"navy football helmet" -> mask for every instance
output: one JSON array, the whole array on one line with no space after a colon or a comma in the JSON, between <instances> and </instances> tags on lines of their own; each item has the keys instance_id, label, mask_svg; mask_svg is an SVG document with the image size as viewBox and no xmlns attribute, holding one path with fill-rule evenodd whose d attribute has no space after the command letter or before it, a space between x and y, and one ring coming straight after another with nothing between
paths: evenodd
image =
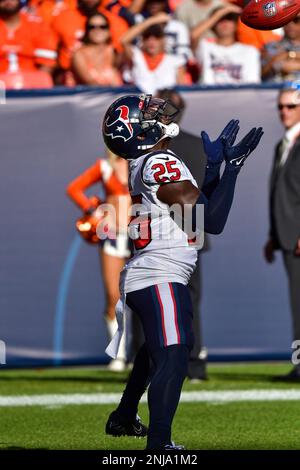
<instances>
[{"instance_id":1,"label":"navy football helmet","mask_svg":"<svg viewBox=\"0 0 300 470\"><path fill-rule=\"evenodd\" d=\"M102 131L105 144L114 154L126 159L135 159L153 147L164 138L168 137L172 138L177 136L179 132L179 126L172 121L179 111L174 105L162 99L154 98L148 94L140 95L127 95L120 98L113 102L107 111L104 117Z\"/></svg>"}]
</instances>

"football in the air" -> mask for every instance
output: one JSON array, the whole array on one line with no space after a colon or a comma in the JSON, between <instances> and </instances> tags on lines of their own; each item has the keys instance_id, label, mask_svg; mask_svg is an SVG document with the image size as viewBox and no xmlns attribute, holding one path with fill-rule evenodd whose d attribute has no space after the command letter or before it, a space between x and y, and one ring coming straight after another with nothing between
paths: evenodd
<instances>
[{"instance_id":1,"label":"football in the air","mask_svg":"<svg viewBox=\"0 0 300 470\"><path fill-rule=\"evenodd\" d=\"M274 0L270 1L266 0L251 0L244 8L241 15L241 21L246 25L252 28L260 30L271 30L282 27L293 19L300 11L300 0Z\"/></svg>"}]
</instances>

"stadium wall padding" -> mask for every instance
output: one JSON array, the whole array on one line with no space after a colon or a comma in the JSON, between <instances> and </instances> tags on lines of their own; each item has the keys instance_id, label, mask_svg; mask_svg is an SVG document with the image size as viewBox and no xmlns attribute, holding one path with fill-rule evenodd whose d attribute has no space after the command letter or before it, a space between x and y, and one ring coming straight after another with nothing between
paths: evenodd
<instances>
[{"instance_id":1,"label":"stadium wall padding","mask_svg":"<svg viewBox=\"0 0 300 470\"><path fill-rule=\"evenodd\" d=\"M80 212L66 197L65 189L69 181L104 154L100 131L100 122L106 109L118 91L81 88L73 91L60 89L46 92L8 92L6 104L0 105L1 171L0 199L1 215L0 250L0 339L6 342L7 358L5 367L61 364L102 363L108 360L104 352L107 340L103 316L104 298L97 249L82 242L75 232L74 223ZM280 359L289 357L291 342L291 326L286 278L279 252L275 265L269 266L263 261L262 248L268 235L268 182L275 144L284 133L277 116L276 103L277 89L272 87L261 88L257 87L186 89L181 90L188 106L181 127L197 135L205 128L214 139L230 118L241 119L241 136L252 126L263 126L265 130L261 145L242 170L238 180L235 199L226 229L221 236L211 236L211 249L202 254L203 290L202 310L204 343L208 348L210 359Z\"/></svg>"}]
</instances>

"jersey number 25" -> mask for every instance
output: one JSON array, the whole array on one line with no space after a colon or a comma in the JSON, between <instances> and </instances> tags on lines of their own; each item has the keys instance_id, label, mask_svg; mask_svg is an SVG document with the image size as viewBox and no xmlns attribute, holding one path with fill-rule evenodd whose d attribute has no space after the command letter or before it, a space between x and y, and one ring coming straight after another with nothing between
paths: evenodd
<instances>
[{"instance_id":1,"label":"jersey number 25","mask_svg":"<svg viewBox=\"0 0 300 470\"><path fill-rule=\"evenodd\" d=\"M160 163L155 163L151 168L151 169L156 170L153 174L155 181L160 184L169 181L177 181L180 179L181 173L179 168L173 166L177 164L176 160L172 160L174 161L169 161L164 164Z\"/></svg>"}]
</instances>

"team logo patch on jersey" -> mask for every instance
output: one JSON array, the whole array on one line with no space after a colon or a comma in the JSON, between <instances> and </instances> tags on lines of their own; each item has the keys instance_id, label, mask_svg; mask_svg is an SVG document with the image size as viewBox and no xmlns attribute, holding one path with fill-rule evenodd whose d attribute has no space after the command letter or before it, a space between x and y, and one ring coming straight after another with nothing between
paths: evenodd
<instances>
[{"instance_id":1,"label":"team logo patch on jersey","mask_svg":"<svg viewBox=\"0 0 300 470\"><path fill-rule=\"evenodd\" d=\"M272 17L276 15L277 13L276 3L274 2L269 2L263 5L263 11L265 16L268 17Z\"/></svg>"},{"instance_id":2,"label":"team logo patch on jersey","mask_svg":"<svg viewBox=\"0 0 300 470\"><path fill-rule=\"evenodd\" d=\"M132 126L129 121L129 108L125 105L121 105L116 109L116 113L120 115L112 122L109 122L111 119L110 115L105 123L105 135L110 136L112 139L119 138L123 139L126 143L133 135L133 131Z\"/></svg>"}]
</instances>

